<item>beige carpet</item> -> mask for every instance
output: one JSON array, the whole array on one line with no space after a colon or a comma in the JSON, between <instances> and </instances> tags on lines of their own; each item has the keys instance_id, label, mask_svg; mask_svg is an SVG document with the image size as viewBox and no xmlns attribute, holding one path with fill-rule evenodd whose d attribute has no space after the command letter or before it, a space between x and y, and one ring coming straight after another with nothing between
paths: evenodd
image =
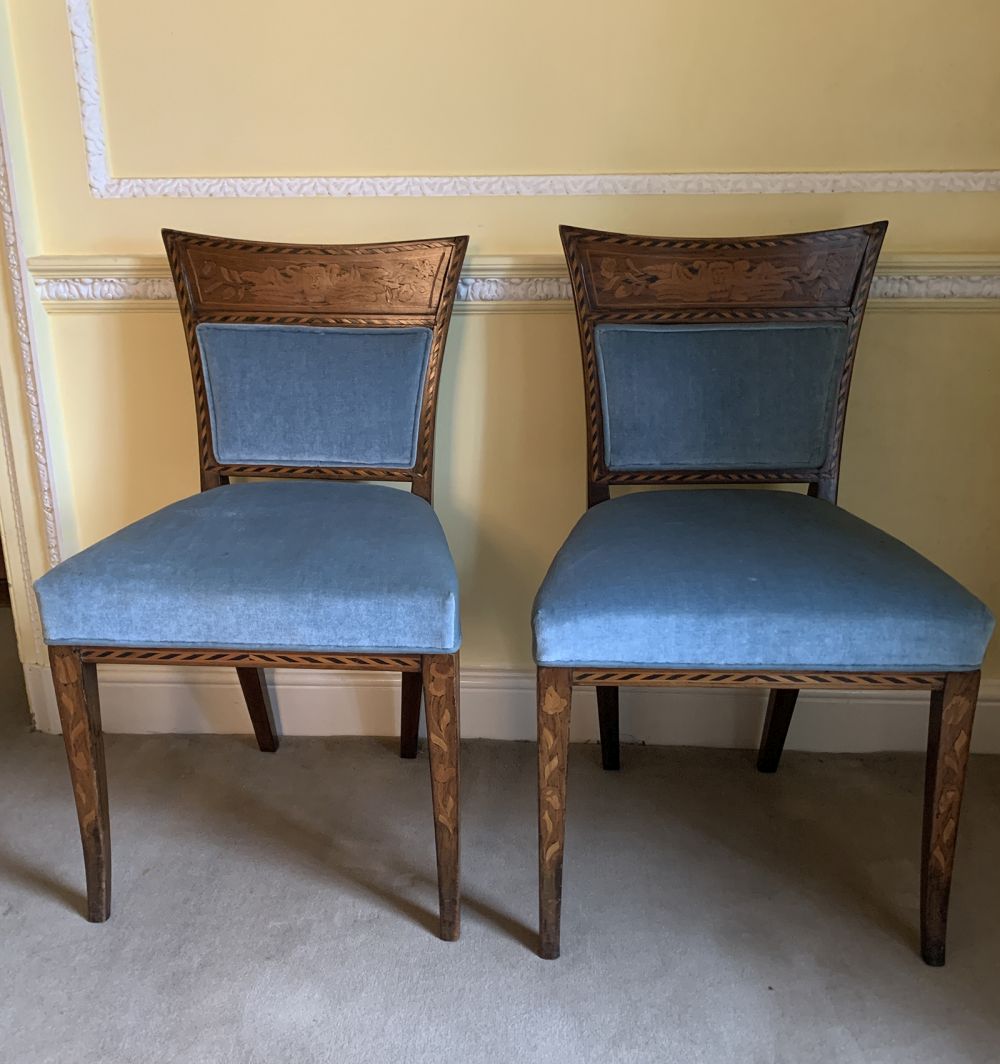
<instances>
[{"instance_id":1,"label":"beige carpet","mask_svg":"<svg viewBox=\"0 0 1000 1064\"><path fill-rule=\"evenodd\" d=\"M434 938L436 896L426 754L402 763L387 740L287 739L278 755L263 755L243 737L111 737L108 745L115 866L112 921L92 926L82 918L82 863L61 741L8 726L0 738L0 1059L6 1064L212 1064L603 1062L819 1062L996 1062L1000 1050L1000 759L974 759L959 857L947 968L927 969L915 953L921 768L918 758L790 755L777 777L758 776L747 753L626 747L621 774L602 773L594 746L572 749L562 960L543 963L533 952L536 925L534 751L530 744L471 742L464 746L464 931L459 944Z\"/></svg>"}]
</instances>

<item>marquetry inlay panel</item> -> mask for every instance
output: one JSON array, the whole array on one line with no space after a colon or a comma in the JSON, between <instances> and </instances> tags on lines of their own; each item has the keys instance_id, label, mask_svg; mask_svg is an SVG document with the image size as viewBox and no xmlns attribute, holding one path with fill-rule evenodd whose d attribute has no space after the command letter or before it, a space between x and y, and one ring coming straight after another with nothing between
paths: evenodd
<instances>
[{"instance_id":1,"label":"marquetry inlay panel","mask_svg":"<svg viewBox=\"0 0 1000 1064\"><path fill-rule=\"evenodd\" d=\"M452 247L439 245L413 245L384 251L375 246L310 252L261 249L246 253L226 248L192 247L181 254L197 312L223 311L306 313L335 304L344 313L363 315L433 315L444 284Z\"/></svg>"}]
</instances>

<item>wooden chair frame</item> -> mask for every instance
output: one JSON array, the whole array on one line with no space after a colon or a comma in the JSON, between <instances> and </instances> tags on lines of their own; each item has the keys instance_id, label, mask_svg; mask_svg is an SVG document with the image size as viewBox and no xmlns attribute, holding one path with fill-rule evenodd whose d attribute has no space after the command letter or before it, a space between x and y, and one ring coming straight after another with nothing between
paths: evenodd
<instances>
[{"instance_id":1,"label":"wooden chair frame","mask_svg":"<svg viewBox=\"0 0 1000 1064\"><path fill-rule=\"evenodd\" d=\"M846 406L859 333L886 222L845 229L755 238L671 239L602 232L563 226L560 230L570 274L580 336L586 396L588 447L588 507L608 501L612 484L711 484L806 483L810 495L836 503ZM818 468L785 470L609 470L605 461L602 407L593 329L601 323L640 324L747 323L777 321L843 322L848 328L848 347L824 461ZM609 669L598 666L537 668L539 815L540 951L544 958L559 957L568 742L573 687L596 686L603 767L619 769L619 686L768 688L770 693L757 764L761 772L776 772L799 689L924 690L931 694L921 867L921 954L928 965L944 964L947 914L959 816L980 672L933 673L800 671L767 668L751 671Z\"/></svg>"},{"instance_id":2,"label":"wooden chair frame","mask_svg":"<svg viewBox=\"0 0 1000 1064\"><path fill-rule=\"evenodd\" d=\"M216 489L234 476L410 482L412 492L431 502L434 431L441 362L468 237L398 243L346 245L294 245L244 241L166 230L162 231L175 284L190 357L197 418L202 491ZM252 323L376 328L429 327L432 337L420 411L415 462L411 468L227 464L216 459L197 328L203 322ZM260 750L274 752L279 742L263 670L268 667L390 671L402 673L400 756L413 759L417 752L421 697L426 711L439 888L441 938L454 941L459 936L459 717L458 654L350 654L263 650L52 645L50 658L84 850L88 920L101 923L110 915L111 864L108 800L96 670L98 664L156 664L235 667Z\"/></svg>"}]
</instances>

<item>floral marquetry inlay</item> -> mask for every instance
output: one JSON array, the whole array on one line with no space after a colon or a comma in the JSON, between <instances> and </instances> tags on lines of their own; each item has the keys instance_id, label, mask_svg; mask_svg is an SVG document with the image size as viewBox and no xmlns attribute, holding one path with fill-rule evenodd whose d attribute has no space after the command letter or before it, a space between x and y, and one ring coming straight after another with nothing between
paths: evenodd
<instances>
[{"instance_id":1,"label":"floral marquetry inlay","mask_svg":"<svg viewBox=\"0 0 1000 1064\"><path fill-rule=\"evenodd\" d=\"M285 256L275 253L262 263L260 255L244 256L238 252L192 248L187 259L199 305L207 309L265 311L276 308L307 311L334 305L356 313L433 314L447 270L450 249L438 246L386 254L368 253L318 254L308 259L301 254Z\"/></svg>"},{"instance_id":2,"label":"floral marquetry inlay","mask_svg":"<svg viewBox=\"0 0 1000 1064\"><path fill-rule=\"evenodd\" d=\"M720 260L695 259L686 261L668 260L640 263L627 256L605 256L600 260L598 290L601 297L636 302L636 297L646 296L652 302L675 301L689 303L738 303L787 302L791 299L841 304L849 300L850 292L840 284L847 258L843 253L813 255L803 263L777 264L767 261L756 263L748 259Z\"/></svg>"},{"instance_id":3,"label":"floral marquetry inlay","mask_svg":"<svg viewBox=\"0 0 1000 1064\"><path fill-rule=\"evenodd\" d=\"M625 250L591 252L592 295L595 305L607 308L615 306L702 305L812 306L845 307L851 303L854 277L864 248L860 243L850 246L804 253L792 247L786 256L775 256L772 248L767 256L756 256L751 249L734 257L706 256L684 251L645 255Z\"/></svg>"}]
</instances>

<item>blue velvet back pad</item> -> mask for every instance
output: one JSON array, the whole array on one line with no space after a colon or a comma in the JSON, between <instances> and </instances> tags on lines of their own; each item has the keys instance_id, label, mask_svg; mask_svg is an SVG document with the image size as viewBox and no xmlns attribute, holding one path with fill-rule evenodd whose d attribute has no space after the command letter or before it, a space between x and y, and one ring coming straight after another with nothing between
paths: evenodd
<instances>
[{"instance_id":1,"label":"blue velvet back pad","mask_svg":"<svg viewBox=\"0 0 1000 1064\"><path fill-rule=\"evenodd\" d=\"M750 469L817 468L824 462L847 345L847 327L839 323L769 323L761 325L634 326L606 324L595 327L595 343L604 420L606 464L610 470L746 468Z\"/></svg>"},{"instance_id":2,"label":"blue velvet back pad","mask_svg":"<svg viewBox=\"0 0 1000 1064\"><path fill-rule=\"evenodd\" d=\"M430 328L352 328L246 324L203 323L197 326L216 458L223 463L390 467L409 468L415 463L420 410L432 336Z\"/></svg>"}]
</instances>

